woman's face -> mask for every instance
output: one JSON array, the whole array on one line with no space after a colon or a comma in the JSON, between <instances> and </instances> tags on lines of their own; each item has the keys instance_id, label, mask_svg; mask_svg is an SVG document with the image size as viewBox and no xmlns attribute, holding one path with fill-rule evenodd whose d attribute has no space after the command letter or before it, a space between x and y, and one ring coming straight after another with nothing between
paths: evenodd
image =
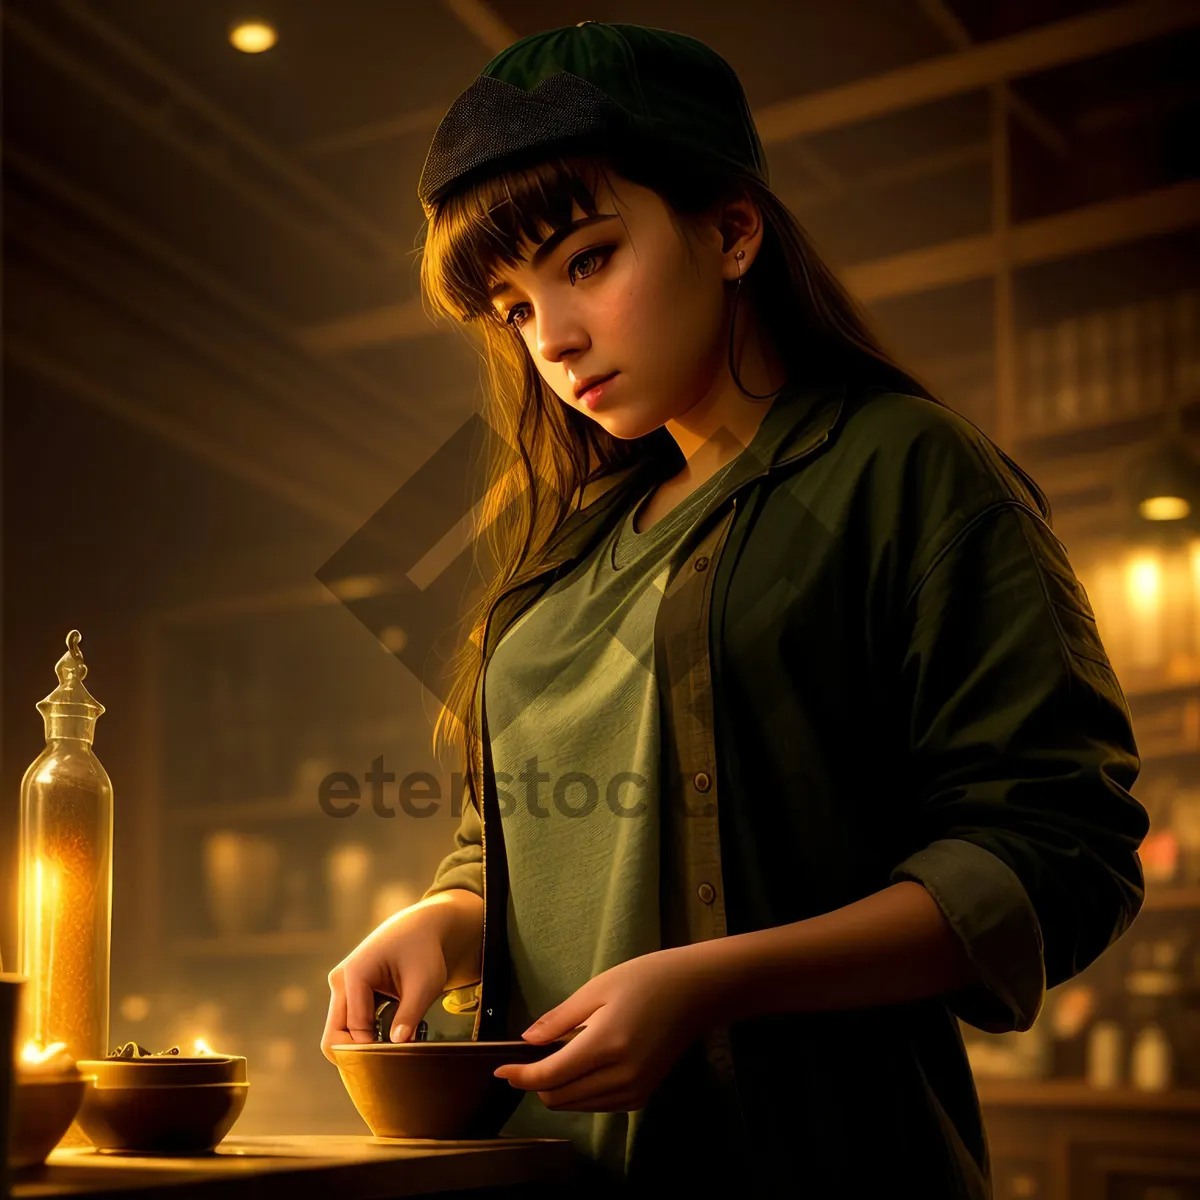
<instances>
[{"instance_id":1,"label":"woman's face","mask_svg":"<svg viewBox=\"0 0 1200 1200\"><path fill-rule=\"evenodd\" d=\"M680 416L713 390L725 367L724 324L731 256L722 253L721 234L715 223L693 226L692 255L664 200L652 191L617 176L618 197L601 176L595 191L597 217L589 218L576 204L571 220L585 222L561 239L552 235L537 248L523 244L519 266L496 277L507 288L492 298L500 316L517 329L542 377L559 398L622 439L637 438ZM616 372L593 408L575 394L578 384Z\"/></svg>"}]
</instances>

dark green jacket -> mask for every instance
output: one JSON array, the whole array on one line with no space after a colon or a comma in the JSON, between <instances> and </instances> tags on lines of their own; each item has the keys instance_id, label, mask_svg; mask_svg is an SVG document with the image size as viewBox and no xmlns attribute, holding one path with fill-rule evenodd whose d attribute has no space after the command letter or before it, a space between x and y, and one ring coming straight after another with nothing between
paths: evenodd
<instances>
[{"instance_id":1,"label":"dark green jacket","mask_svg":"<svg viewBox=\"0 0 1200 1200\"><path fill-rule=\"evenodd\" d=\"M655 632L662 721L662 905L665 946L796 922L834 910L907 878L925 885L978 965L979 984L954 994L902 1005L758 1018L715 1030L685 1057L647 1105L638 1144L640 1177L668 1185L726 1134L739 1173L799 1195L985 1197L991 1194L987 1140L956 1017L990 1032L1030 1029L1049 988L1078 974L1128 928L1144 898L1137 848L1148 829L1147 811L1129 794L1141 768L1126 700L1108 661L1086 593L1016 466L975 426L948 408L911 396L847 385L782 392L674 559ZM473 1036L486 1040L520 1036L507 1026L506 866L495 784L488 760L482 817L471 804L427 895L447 887L482 888L486 904L481 999ZM603 539L662 467L642 464L601 480L556 534L534 572L520 576L494 608L485 633L487 655L510 622Z\"/></svg>"}]
</instances>

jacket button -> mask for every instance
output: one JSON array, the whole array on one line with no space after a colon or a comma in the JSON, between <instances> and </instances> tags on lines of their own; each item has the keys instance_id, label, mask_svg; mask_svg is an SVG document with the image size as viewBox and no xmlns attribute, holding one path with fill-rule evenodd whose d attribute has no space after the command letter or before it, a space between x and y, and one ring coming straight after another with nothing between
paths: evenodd
<instances>
[{"instance_id":1,"label":"jacket button","mask_svg":"<svg viewBox=\"0 0 1200 1200\"><path fill-rule=\"evenodd\" d=\"M701 792L707 792L712 784L709 776L706 772L698 772L694 777L694 784L697 790Z\"/></svg>"},{"instance_id":2,"label":"jacket button","mask_svg":"<svg viewBox=\"0 0 1200 1200\"><path fill-rule=\"evenodd\" d=\"M709 882L703 882L698 886L697 893L701 901L706 904L711 904L715 898L715 889Z\"/></svg>"},{"instance_id":3,"label":"jacket button","mask_svg":"<svg viewBox=\"0 0 1200 1200\"><path fill-rule=\"evenodd\" d=\"M695 560L694 567L695 571L702 571L706 569L709 564L710 560L707 556L700 556Z\"/></svg>"}]
</instances>

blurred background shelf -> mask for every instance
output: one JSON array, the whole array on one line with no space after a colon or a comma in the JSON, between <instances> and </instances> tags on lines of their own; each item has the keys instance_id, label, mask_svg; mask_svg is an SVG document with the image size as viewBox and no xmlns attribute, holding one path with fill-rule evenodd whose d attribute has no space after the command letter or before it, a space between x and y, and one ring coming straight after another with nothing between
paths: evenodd
<instances>
[{"instance_id":1,"label":"blurred background shelf","mask_svg":"<svg viewBox=\"0 0 1200 1200\"><path fill-rule=\"evenodd\" d=\"M1178 887L1151 884L1147 886L1145 898L1142 911L1200 912L1200 886Z\"/></svg>"},{"instance_id":2,"label":"blurred background shelf","mask_svg":"<svg viewBox=\"0 0 1200 1200\"><path fill-rule=\"evenodd\" d=\"M279 822L308 819L326 815L315 800L265 799L241 804L225 803L206 806L194 804L170 811L169 818L173 824L191 828Z\"/></svg>"}]
</instances>

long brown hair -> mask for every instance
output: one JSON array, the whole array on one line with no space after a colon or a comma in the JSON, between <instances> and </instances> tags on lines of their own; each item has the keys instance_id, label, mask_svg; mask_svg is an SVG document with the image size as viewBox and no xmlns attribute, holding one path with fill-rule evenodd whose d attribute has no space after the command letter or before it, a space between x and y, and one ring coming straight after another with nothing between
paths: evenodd
<instances>
[{"instance_id":1,"label":"long brown hair","mask_svg":"<svg viewBox=\"0 0 1200 1200\"><path fill-rule=\"evenodd\" d=\"M790 378L851 378L943 403L886 351L859 307L817 253L796 217L762 180L753 175L674 152L669 147L623 144L511 164L505 172L465 183L428 212L421 248L420 280L429 315L462 322L480 333L487 384L482 415L497 438L489 448L478 521L497 567L467 618L472 631L452 657L450 690L432 731L434 747L455 745L465 756L468 785L479 803L482 794L474 778L479 732L475 700L484 663L483 628L495 600L579 503L585 485L593 479L645 460L679 457L678 447L664 426L636 439L620 439L560 400L540 376L518 331L503 322L487 293L501 267L516 268L523 239L534 246L572 219L575 202L587 215L595 214L597 182L603 177L616 193L621 177L658 193L678 228L723 199L744 193L759 207L764 227L761 249L743 287ZM1031 488L1049 520L1049 504L1035 482L1013 464Z\"/></svg>"}]
</instances>

